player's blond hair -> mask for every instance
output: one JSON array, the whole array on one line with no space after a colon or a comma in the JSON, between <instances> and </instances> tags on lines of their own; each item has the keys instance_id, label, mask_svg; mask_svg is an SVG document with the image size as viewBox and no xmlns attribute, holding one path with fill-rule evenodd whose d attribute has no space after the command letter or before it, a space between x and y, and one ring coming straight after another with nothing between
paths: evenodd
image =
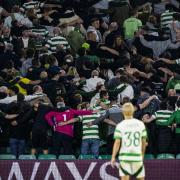
<instances>
[{"instance_id":1,"label":"player's blond hair","mask_svg":"<svg viewBox=\"0 0 180 180\"><path fill-rule=\"evenodd\" d=\"M127 117L132 116L133 116L135 110L133 104L128 102L129 103L125 103L122 107L122 112L125 117L129 116Z\"/></svg>"}]
</instances>

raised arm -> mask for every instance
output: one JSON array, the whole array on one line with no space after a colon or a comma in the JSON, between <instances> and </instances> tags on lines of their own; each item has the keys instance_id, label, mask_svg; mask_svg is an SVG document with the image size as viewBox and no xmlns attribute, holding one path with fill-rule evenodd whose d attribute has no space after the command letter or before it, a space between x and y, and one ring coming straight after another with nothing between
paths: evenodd
<instances>
[{"instance_id":1,"label":"raised arm","mask_svg":"<svg viewBox=\"0 0 180 180\"><path fill-rule=\"evenodd\" d=\"M109 112L107 109L106 112L104 115L102 115L95 120L87 124L88 128L89 127L93 125L96 125L103 121L109 117Z\"/></svg>"},{"instance_id":2,"label":"raised arm","mask_svg":"<svg viewBox=\"0 0 180 180\"><path fill-rule=\"evenodd\" d=\"M152 73L149 73L147 74L143 72L138 70L139 69L135 69L135 72L139 73L139 74L141 77L149 79L152 75Z\"/></svg>"},{"instance_id":3,"label":"raised arm","mask_svg":"<svg viewBox=\"0 0 180 180\"><path fill-rule=\"evenodd\" d=\"M71 110L73 114L78 116L83 115L90 115L94 112L91 110L77 110L71 109Z\"/></svg>"},{"instance_id":4,"label":"raised arm","mask_svg":"<svg viewBox=\"0 0 180 180\"><path fill-rule=\"evenodd\" d=\"M67 121L61 122L60 123L59 121L58 126L62 126L75 123L75 122L79 121L79 118L74 118Z\"/></svg>"},{"instance_id":5,"label":"raised arm","mask_svg":"<svg viewBox=\"0 0 180 180\"><path fill-rule=\"evenodd\" d=\"M117 124L113 121L110 119L105 119L104 122L112 126L116 126Z\"/></svg>"},{"instance_id":6,"label":"raised arm","mask_svg":"<svg viewBox=\"0 0 180 180\"><path fill-rule=\"evenodd\" d=\"M176 64L176 61L164 58L160 58L160 60L167 64Z\"/></svg>"},{"instance_id":7,"label":"raised arm","mask_svg":"<svg viewBox=\"0 0 180 180\"><path fill-rule=\"evenodd\" d=\"M119 52L114 49L110 48L106 46L101 46L100 49L105 50L115 55L119 56Z\"/></svg>"},{"instance_id":8,"label":"raised arm","mask_svg":"<svg viewBox=\"0 0 180 180\"><path fill-rule=\"evenodd\" d=\"M147 107L153 99L156 99L157 97L158 96L155 95L151 96L143 102L144 103L139 104L139 107L141 110Z\"/></svg>"},{"instance_id":9,"label":"raised arm","mask_svg":"<svg viewBox=\"0 0 180 180\"><path fill-rule=\"evenodd\" d=\"M4 117L7 119L13 119L17 117L19 115L17 114L6 114Z\"/></svg>"}]
</instances>

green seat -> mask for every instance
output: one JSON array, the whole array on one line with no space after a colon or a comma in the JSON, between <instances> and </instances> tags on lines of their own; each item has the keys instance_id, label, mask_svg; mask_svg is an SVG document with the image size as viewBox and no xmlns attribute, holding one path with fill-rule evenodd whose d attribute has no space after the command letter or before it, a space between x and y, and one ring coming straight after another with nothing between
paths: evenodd
<instances>
[{"instance_id":1,"label":"green seat","mask_svg":"<svg viewBox=\"0 0 180 180\"><path fill-rule=\"evenodd\" d=\"M95 159L94 155L81 155L77 158L81 160L86 159Z\"/></svg>"},{"instance_id":2,"label":"green seat","mask_svg":"<svg viewBox=\"0 0 180 180\"><path fill-rule=\"evenodd\" d=\"M152 154L145 154L145 157L143 158L148 159L155 159L154 155Z\"/></svg>"},{"instance_id":3,"label":"green seat","mask_svg":"<svg viewBox=\"0 0 180 180\"><path fill-rule=\"evenodd\" d=\"M166 153L157 155L157 159L175 159L175 155L171 154L164 154Z\"/></svg>"},{"instance_id":4,"label":"green seat","mask_svg":"<svg viewBox=\"0 0 180 180\"><path fill-rule=\"evenodd\" d=\"M0 160L12 160L16 159L16 156L11 154L0 154Z\"/></svg>"},{"instance_id":5,"label":"green seat","mask_svg":"<svg viewBox=\"0 0 180 180\"><path fill-rule=\"evenodd\" d=\"M61 155L57 158L59 159L64 160L76 160L76 157L73 155Z\"/></svg>"},{"instance_id":6,"label":"green seat","mask_svg":"<svg viewBox=\"0 0 180 180\"><path fill-rule=\"evenodd\" d=\"M1 155L2 154L7 153L6 149L8 148L6 147L1 147L0 150Z\"/></svg>"},{"instance_id":7,"label":"green seat","mask_svg":"<svg viewBox=\"0 0 180 180\"><path fill-rule=\"evenodd\" d=\"M0 153L5 154L10 154L10 147L1 147L0 149Z\"/></svg>"},{"instance_id":8,"label":"green seat","mask_svg":"<svg viewBox=\"0 0 180 180\"><path fill-rule=\"evenodd\" d=\"M180 154L177 154L176 157L176 159L180 159Z\"/></svg>"},{"instance_id":9,"label":"green seat","mask_svg":"<svg viewBox=\"0 0 180 180\"><path fill-rule=\"evenodd\" d=\"M101 155L100 154L99 159L106 160L110 160L112 156L110 155Z\"/></svg>"},{"instance_id":10,"label":"green seat","mask_svg":"<svg viewBox=\"0 0 180 180\"><path fill-rule=\"evenodd\" d=\"M34 155L20 155L19 158L21 160L35 160L36 158L36 156Z\"/></svg>"},{"instance_id":11,"label":"green seat","mask_svg":"<svg viewBox=\"0 0 180 180\"><path fill-rule=\"evenodd\" d=\"M56 159L56 155L52 154L46 154L48 155L42 154L41 153L38 157L39 160L47 160L54 159L52 160Z\"/></svg>"}]
</instances>

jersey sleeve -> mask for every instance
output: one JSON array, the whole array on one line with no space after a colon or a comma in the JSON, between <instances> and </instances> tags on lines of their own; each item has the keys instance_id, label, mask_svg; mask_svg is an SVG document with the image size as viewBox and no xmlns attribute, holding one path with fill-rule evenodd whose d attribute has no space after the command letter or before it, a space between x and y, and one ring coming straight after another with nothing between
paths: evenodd
<instances>
[{"instance_id":1,"label":"jersey sleeve","mask_svg":"<svg viewBox=\"0 0 180 180\"><path fill-rule=\"evenodd\" d=\"M121 139L122 137L122 135L120 134L122 134L119 128L118 127L120 126L117 126L114 133L114 139Z\"/></svg>"}]
</instances>

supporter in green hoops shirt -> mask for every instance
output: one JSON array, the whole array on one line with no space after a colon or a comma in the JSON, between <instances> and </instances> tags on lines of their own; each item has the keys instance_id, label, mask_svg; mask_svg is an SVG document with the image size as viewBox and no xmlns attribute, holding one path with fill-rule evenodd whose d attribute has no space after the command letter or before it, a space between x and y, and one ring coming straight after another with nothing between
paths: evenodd
<instances>
[{"instance_id":1,"label":"supporter in green hoops shirt","mask_svg":"<svg viewBox=\"0 0 180 180\"><path fill-rule=\"evenodd\" d=\"M82 122L82 139L81 150L81 154L84 155L90 154L94 155L95 158L98 158L99 154L99 148L100 142L99 133L99 129L98 125L87 126L88 123L92 123L94 121L99 117L100 117L100 114L94 113L95 114L88 115L78 116L78 118L73 119L69 121L59 123L59 126L61 126L73 123L78 121L81 122ZM109 121L111 121L110 119Z\"/></svg>"},{"instance_id":2,"label":"supporter in green hoops shirt","mask_svg":"<svg viewBox=\"0 0 180 180\"><path fill-rule=\"evenodd\" d=\"M109 95L107 91L108 90L101 90L100 93L100 98L93 107L94 110L99 110L99 113L102 115L104 115L106 111L109 107L110 104ZM106 140L107 136L107 133L108 129L107 124L103 123L99 126L99 130L100 134L99 134L101 139Z\"/></svg>"},{"instance_id":3,"label":"supporter in green hoops shirt","mask_svg":"<svg viewBox=\"0 0 180 180\"><path fill-rule=\"evenodd\" d=\"M175 135L176 139L175 137L176 141L176 153L179 154L180 152L180 98L179 98L176 104L176 111L174 112L173 113L170 117L166 123L168 125L170 125L174 123L175 125Z\"/></svg>"},{"instance_id":4,"label":"supporter in green hoops shirt","mask_svg":"<svg viewBox=\"0 0 180 180\"><path fill-rule=\"evenodd\" d=\"M143 121L146 123L148 123L154 120L156 120L155 121L157 128L157 139L158 149L158 153L169 153L171 152L172 134L171 126L168 126L167 123L168 119L169 119L173 112L173 108L170 106L169 101L162 101L160 105L160 110L156 111L150 118L147 114L143 116Z\"/></svg>"},{"instance_id":5,"label":"supporter in green hoops shirt","mask_svg":"<svg viewBox=\"0 0 180 180\"><path fill-rule=\"evenodd\" d=\"M120 162L119 173L121 177L122 180L126 180L130 178L130 176L134 176L138 179L140 180L144 180L145 176L145 172L143 162L146 145L147 134L144 123L134 118L133 119L134 110L134 106L130 103L125 103L122 108L122 110L125 120L124 120L117 125L116 128L114 135L115 142L114 144L112 156L111 161L111 165L114 167L116 159L116 155L119 150L119 158Z\"/></svg>"},{"instance_id":6,"label":"supporter in green hoops shirt","mask_svg":"<svg viewBox=\"0 0 180 180\"><path fill-rule=\"evenodd\" d=\"M106 111L108 109L110 104L109 95L107 91L105 90L101 90L100 93L100 98L93 107L94 110L99 110L101 114L105 113L105 109Z\"/></svg>"},{"instance_id":7,"label":"supporter in green hoops shirt","mask_svg":"<svg viewBox=\"0 0 180 180\"><path fill-rule=\"evenodd\" d=\"M76 118L69 121L63 122L61 122L60 121L59 126L63 126L69 124L77 122L77 121L82 122L82 136L81 153L82 155L86 155L90 154L94 155L95 158L98 158L99 154L99 147L100 143L99 134L99 130L98 125L94 125L90 127L87 127L87 123L94 121L96 118L100 117L100 114L91 114L93 115L89 115L79 116L79 118Z\"/></svg>"}]
</instances>

